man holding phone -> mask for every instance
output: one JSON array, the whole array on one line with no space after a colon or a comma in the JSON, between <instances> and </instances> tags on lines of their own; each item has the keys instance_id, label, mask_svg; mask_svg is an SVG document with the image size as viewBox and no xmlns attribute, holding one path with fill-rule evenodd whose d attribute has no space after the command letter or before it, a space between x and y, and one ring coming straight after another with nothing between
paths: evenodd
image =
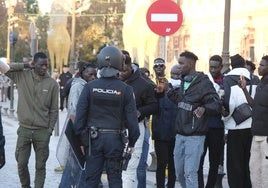
<instances>
[{"instance_id":1,"label":"man holding phone","mask_svg":"<svg viewBox=\"0 0 268 188\"><path fill-rule=\"evenodd\" d=\"M238 54L235 55L230 57L231 61L232 70L226 74L223 81L224 87L224 97L223 104L228 114L227 116L223 117L225 127L228 131L227 142L227 167L228 183L230 187L243 188L251 187L250 173L249 168L249 164L251 144L252 140L251 129L252 118L251 117L239 124L236 123L233 117L233 113L236 107L240 106L241 104L248 103L247 97L244 93L239 84L244 77L247 81L246 86L247 91L249 92L252 98L254 97L257 84L251 80L250 72L245 68L245 59Z\"/></svg>"}]
</instances>

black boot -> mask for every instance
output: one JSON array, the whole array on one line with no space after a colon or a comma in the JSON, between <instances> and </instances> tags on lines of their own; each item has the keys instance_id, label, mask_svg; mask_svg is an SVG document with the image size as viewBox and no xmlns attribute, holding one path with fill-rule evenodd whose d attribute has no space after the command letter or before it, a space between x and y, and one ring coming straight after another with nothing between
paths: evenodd
<instances>
[{"instance_id":1,"label":"black boot","mask_svg":"<svg viewBox=\"0 0 268 188\"><path fill-rule=\"evenodd\" d=\"M223 174L218 174L217 177L216 183L214 188L223 188L222 183L223 178L225 174L226 173L221 173Z\"/></svg>"}]
</instances>

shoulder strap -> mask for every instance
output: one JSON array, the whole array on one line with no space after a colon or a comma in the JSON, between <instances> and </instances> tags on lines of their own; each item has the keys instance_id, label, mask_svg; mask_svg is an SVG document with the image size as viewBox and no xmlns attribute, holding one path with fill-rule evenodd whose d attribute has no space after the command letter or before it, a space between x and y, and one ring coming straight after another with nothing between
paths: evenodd
<instances>
[{"instance_id":1,"label":"shoulder strap","mask_svg":"<svg viewBox=\"0 0 268 188\"><path fill-rule=\"evenodd\" d=\"M250 74L250 86L249 93L251 96L252 92L252 83L251 82L253 78L253 74L251 72Z\"/></svg>"}]
</instances>

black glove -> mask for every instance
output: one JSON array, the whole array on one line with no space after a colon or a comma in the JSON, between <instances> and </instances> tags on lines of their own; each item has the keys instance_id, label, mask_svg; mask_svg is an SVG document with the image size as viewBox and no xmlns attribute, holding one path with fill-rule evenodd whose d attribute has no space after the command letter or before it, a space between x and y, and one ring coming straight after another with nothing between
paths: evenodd
<instances>
[{"instance_id":1,"label":"black glove","mask_svg":"<svg viewBox=\"0 0 268 188\"><path fill-rule=\"evenodd\" d=\"M0 170L5 164L5 151L4 147L1 147L0 150Z\"/></svg>"},{"instance_id":2,"label":"black glove","mask_svg":"<svg viewBox=\"0 0 268 188\"><path fill-rule=\"evenodd\" d=\"M226 110L227 109L222 106L222 109L221 114L223 117L227 117L229 114L230 113Z\"/></svg>"},{"instance_id":3,"label":"black glove","mask_svg":"<svg viewBox=\"0 0 268 188\"><path fill-rule=\"evenodd\" d=\"M85 128L81 133L79 136L79 140L81 145L87 147L89 146L89 132L88 128Z\"/></svg>"}]
</instances>

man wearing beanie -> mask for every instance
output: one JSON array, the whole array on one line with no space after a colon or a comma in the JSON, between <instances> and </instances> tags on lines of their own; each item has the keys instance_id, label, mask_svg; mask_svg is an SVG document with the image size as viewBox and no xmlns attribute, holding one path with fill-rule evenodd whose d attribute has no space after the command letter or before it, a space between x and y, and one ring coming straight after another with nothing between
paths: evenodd
<instances>
[{"instance_id":1,"label":"man wearing beanie","mask_svg":"<svg viewBox=\"0 0 268 188\"><path fill-rule=\"evenodd\" d=\"M251 117L247 119L239 124L236 123L232 115L236 107L237 107L244 103L248 103L245 95L242 89L238 83L243 76L247 81L247 85L246 87L250 94L252 98L254 97L257 84L252 81L251 80L250 72L245 68L245 59L238 54L235 55L230 57L232 70L226 74L223 81L224 89L224 104L225 110L229 112L227 116L223 117L225 127L228 131L227 142L227 167L228 183L231 188L250 188L251 184L249 167L249 163L251 144L252 139L251 130L251 125L252 119Z\"/></svg>"}]
</instances>

